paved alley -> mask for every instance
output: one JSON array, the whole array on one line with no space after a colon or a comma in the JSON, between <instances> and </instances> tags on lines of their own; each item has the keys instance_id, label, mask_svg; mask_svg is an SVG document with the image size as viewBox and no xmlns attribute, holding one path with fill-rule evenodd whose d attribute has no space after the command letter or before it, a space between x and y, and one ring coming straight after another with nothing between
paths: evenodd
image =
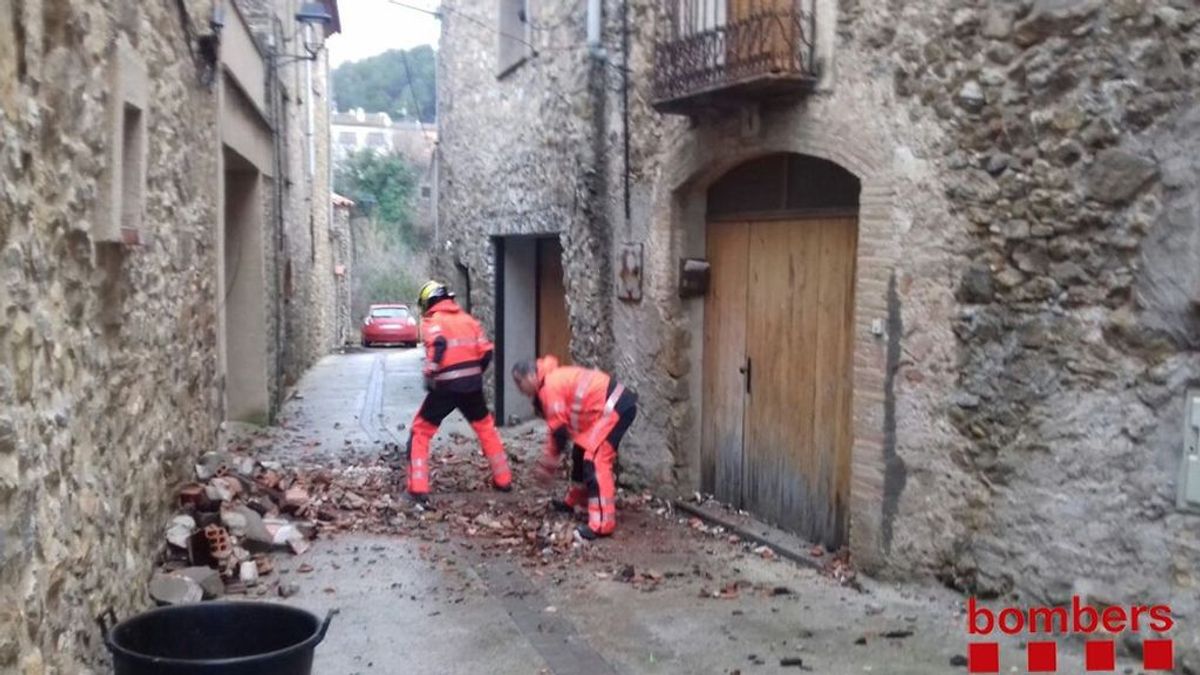
<instances>
[{"instance_id":1,"label":"paved alley","mask_svg":"<svg viewBox=\"0 0 1200 675\"><path fill-rule=\"evenodd\" d=\"M862 592L671 509L668 502L623 492L616 537L585 546L570 542L570 518L545 513L546 493L528 486L525 476L542 439L535 425L506 429L503 434L514 463L518 490L505 496L486 489L486 471L465 421L456 414L447 420L434 443L434 512L416 513L402 501L403 465L391 444L405 441L406 427L422 397L418 350L367 350L326 357L305 377L269 439L255 441L260 457L331 472L339 484L360 486L362 495L383 484L365 517L341 521L336 530L324 531L308 553L277 559L278 585L287 588L289 602L319 613L336 612L329 635L317 651L317 673L333 675L371 673L771 673L914 673L966 672L960 662L966 648L960 597L941 588L893 587L863 579ZM539 533L537 544L520 529L532 520ZM1024 656L1016 647L1004 653L1016 665Z\"/></svg>"}]
</instances>

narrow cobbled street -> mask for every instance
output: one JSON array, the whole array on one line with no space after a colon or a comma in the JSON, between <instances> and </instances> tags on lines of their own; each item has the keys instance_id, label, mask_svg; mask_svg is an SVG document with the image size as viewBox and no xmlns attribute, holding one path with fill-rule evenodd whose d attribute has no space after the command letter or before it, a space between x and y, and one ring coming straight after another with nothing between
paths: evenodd
<instances>
[{"instance_id":1,"label":"narrow cobbled street","mask_svg":"<svg viewBox=\"0 0 1200 675\"><path fill-rule=\"evenodd\" d=\"M420 512L403 499L404 465L401 453L409 422L422 397L419 350L378 350L328 356L308 373L285 408L278 428L233 439L230 450L249 452L255 460L290 467L311 493L320 533L311 549L299 556L277 556L275 574L264 577L258 589L282 588L288 602L320 614L336 612L326 641L317 652L316 673L734 673L738 672L903 673L965 672L962 597L936 587L894 586L799 565L764 547L682 513L652 495L622 490L619 507L620 527L613 539L581 545L570 538L571 518L548 510L549 492L533 487L528 475L543 437L536 423L502 431L515 470L517 490L505 495L487 489L487 470L467 423L457 414L447 419L433 445L434 510Z\"/></svg>"}]
</instances>

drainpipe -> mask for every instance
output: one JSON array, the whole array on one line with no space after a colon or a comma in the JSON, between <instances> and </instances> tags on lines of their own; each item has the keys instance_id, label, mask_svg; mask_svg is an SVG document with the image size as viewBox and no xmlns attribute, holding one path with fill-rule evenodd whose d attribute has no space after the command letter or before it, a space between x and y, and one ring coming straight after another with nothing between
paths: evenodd
<instances>
[{"instance_id":1,"label":"drainpipe","mask_svg":"<svg viewBox=\"0 0 1200 675\"><path fill-rule=\"evenodd\" d=\"M314 112L314 107L312 103L313 93L313 71L311 59L306 59L306 86L305 95L307 123L308 177L311 179L315 174L315 155L314 132L315 127ZM312 25L305 23L305 44L312 44ZM310 203L312 200L312 184L310 179L309 189Z\"/></svg>"},{"instance_id":2,"label":"drainpipe","mask_svg":"<svg viewBox=\"0 0 1200 675\"><path fill-rule=\"evenodd\" d=\"M332 232L334 219L332 201L334 183L333 176L333 167L332 130L326 136L326 173L327 201L329 202L326 206L328 217L328 231ZM328 52L327 50L322 50L323 86L325 93L325 103L327 126L331 119L333 110L331 105L332 97Z\"/></svg>"},{"instance_id":3,"label":"drainpipe","mask_svg":"<svg viewBox=\"0 0 1200 675\"><path fill-rule=\"evenodd\" d=\"M588 0L587 13L587 45L593 57L603 57L603 52L601 40L602 20L602 16L603 12L602 8L603 0Z\"/></svg>"},{"instance_id":4,"label":"drainpipe","mask_svg":"<svg viewBox=\"0 0 1200 675\"><path fill-rule=\"evenodd\" d=\"M284 145L286 141L281 132L284 127L282 123L283 108L277 46L282 41L283 29L277 16L274 21L275 35L271 41L267 54L268 108L272 130L272 161L273 171L272 190L275 232L275 272L277 287L275 302L274 338L275 344L275 400L269 417L272 425L283 401L284 361L284 332L283 325L286 319L286 310L283 290L284 268L285 262L283 196L285 178L283 174L283 158L286 152Z\"/></svg>"},{"instance_id":5,"label":"drainpipe","mask_svg":"<svg viewBox=\"0 0 1200 675\"><path fill-rule=\"evenodd\" d=\"M627 236L632 234L631 227L631 204L630 185L631 179L630 160L631 152L630 145L629 76L631 66L630 51L630 34L628 16L628 0L622 0L621 10L622 32L622 87L623 143L624 147L623 168L623 180L624 214Z\"/></svg>"},{"instance_id":6,"label":"drainpipe","mask_svg":"<svg viewBox=\"0 0 1200 675\"><path fill-rule=\"evenodd\" d=\"M589 54L588 67L588 95L591 105L590 171L587 176L588 185L585 196L588 237L588 245L603 253L597 259L597 269L586 271L585 276L596 275L598 283L589 291L599 294L600 311L598 316L593 315L589 320L572 326L598 326L604 334L598 342L603 345L602 352L587 356L600 359L602 367L611 368L613 361L611 323L611 277L613 232L610 220L610 168L607 137L609 85L608 80L608 58L603 43L603 0L588 0L587 33Z\"/></svg>"}]
</instances>

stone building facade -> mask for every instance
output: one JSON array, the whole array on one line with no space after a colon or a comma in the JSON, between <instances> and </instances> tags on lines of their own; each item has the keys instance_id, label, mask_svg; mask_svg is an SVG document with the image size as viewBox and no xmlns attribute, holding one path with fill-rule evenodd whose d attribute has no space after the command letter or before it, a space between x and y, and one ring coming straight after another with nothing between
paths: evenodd
<instances>
[{"instance_id":1,"label":"stone building facade","mask_svg":"<svg viewBox=\"0 0 1200 675\"><path fill-rule=\"evenodd\" d=\"M332 196L333 139L331 133L332 106L327 51L321 49L314 59L299 58L310 55L308 49L320 44L320 35L306 35L293 19L304 4L299 0L244 0L240 4L270 67L271 116L282 126L276 146L279 177L271 189L276 190L274 257L279 269L270 276L278 282L276 315L283 317L282 324L270 336L282 357L278 364L279 381L290 387L305 370L334 346L342 344L338 336L337 276L335 272L336 229ZM326 3L332 16L336 14L336 4Z\"/></svg>"},{"instance_id":2,"label":"stone building facade","mask_svg":"<svg viewBox=\"0 0 1200 675\"><path fill-rule=\"evenodd\" d=\"M353 230L351 221L354 205L354 201L337 194L333 193L333 236L334 242L333 257L335 288L336 328L333 342L337 345L351 345L359 336L357 322L352 311L353 305L353 275L354 247Z\"/></svg>"},{"instance_id":3,"label":"stone building facade","mask_svg":"<svg viewBox=\"0 0 1200 675\"><path fill-rule=\"evenodd\" d=\"M215 23L213 2L151 3L15 0L0 8L0 147L0 387L0 672L103 673L106 654L93 617L111 606L122 618L146 607L148 599L130 591L149 577L175 487L190 474L194 456L216 445L219 425L226 419L268 420L283 390L281 362L309 363L319 348L295 357L288 342L275 340L283 271L276 235L304 236L313 220L295 221L300 196L275 191L282 178L276 158L282 134L298 145L304 126L276 123L266 45L254 39L243 6L227 3ZM319 218L329 218L329 185L301 179L301 172L291 178ZM308 266L300 273L329 279L312 285L333 288L333 273ZM332 336L333 301L313 293L331 318L323 320Z\"/></svg>"},{"instance_id":4,"label":"stone building facade","mask_svg":"<svg viewBox=\"0 0 1200 675\"><path fill-rule=\"evenodd\" d=\"M439 71L439 273L470 288L471 305L505 343L512 260L505 248L537 235L561 241L571 358L613 370L642 394L642 412L623 449L623 463L644 481L688 492L713 486L706 402L717 385L709 370L725 339L720 326L705 328L723 272L709 243L722 220L714 210L722 195L747 200L778 175L769 166L797 166L797 193L838 180L858 187L855 203L835 205L853 222L852 294L846 310L849 405L837 497L838 525L859 565L884 576L936 578L963 591L1057 603L1079 594L1115 604L1170 600L1180 613L1195 613L1200 520L1177 503L1187 393L1200 385L1200 253L1195 112L1200 9L1182 0L938 0L922 3L835 1L757 4L802 8L811 45L805 89L784 102L747 95L657 112L656 59L671 7L715 8L711 24L729 21L735 6L707 0L603 2L598 44L589 45L585 7L550 2L472 3L445 2ZM682 258L711 263L708 295L681 298ZM1197 669L1195 636L1176 635L1191 666ZM803 343L784 342L774 355L804 351ZM773 375L769 360L753 369L759 382ZM712 27L693 15L695 33Z\"/></svg>"}]
</instances>

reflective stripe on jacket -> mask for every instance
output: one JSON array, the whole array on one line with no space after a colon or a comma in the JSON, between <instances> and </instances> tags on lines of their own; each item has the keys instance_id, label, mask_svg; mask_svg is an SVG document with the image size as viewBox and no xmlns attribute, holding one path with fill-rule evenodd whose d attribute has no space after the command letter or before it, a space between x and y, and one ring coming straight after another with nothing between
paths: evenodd
<instances>
[{"instance_id":1,"label":"reflective stripe on jacket","mask_svg":"<svg viewBox=\"0 0 1200 675\"><path fill-rule=\"evenodd\" d=\"M490 362L493 346L484 334L480 324L451 300L441 300L428 311L422 321L422 335L426 350L426 373L438 388L446 388L461 391L482 389L482 374Z\"/></svg>"},{"instance_id":2,"label":"reflective stripe on jacket","mask_svg":"<svg viewBox=\"0 0 1200 675\"><path fill-rule=\"evenodd\" d=\"M572 366L546 368L538 395L539 401L549 428L551 439L560 428L567 430L573 442L587 453L593 453L615 426L619 418L615 411L616 403L625 389L618 383L609 394L611 376L601 371Z\"/></svg>"}]
</instances>

